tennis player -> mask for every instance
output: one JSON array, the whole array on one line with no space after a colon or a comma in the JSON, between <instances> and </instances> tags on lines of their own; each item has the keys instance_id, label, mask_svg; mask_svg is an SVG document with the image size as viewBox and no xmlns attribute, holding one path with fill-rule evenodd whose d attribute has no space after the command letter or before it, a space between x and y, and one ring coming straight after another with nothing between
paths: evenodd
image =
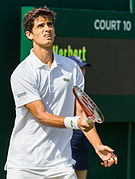
<instances>
[{"instance_id":1,"label":"tennis player","mask_svg":"<svg viewBox=\"0 0 135 179\"><path fill-rule=\"evenodd\" d=\"M15 122L10 141L7 159L5 167L7 171L7 179L24 179L28 178L45 179L76 179L77 177L73 168L75 162L72 158L71 153L70 140L72 135L73 129L82 130L89 139L96 151L103 161L102 163L105 167L110 166L115 162L117 164L117 158L113 152L113 150L103 145L102 144L93 124L94 123L88 124L84 115L80 116L74 116L74 111L75 99L72 93L72 87L75 85L83 89L84 87L84 78L78 65L70 59L55 54L52 50L55 34L54 23L55 17L55 13L46 7L42 8L36 8L27 13L24 17L23 24L25 33L28 39L32 41L33 46L28 57L24 61L20 63L11 75L11 86L16 108L16 115ZM79 104L75 107L79 108Z\"/></svg>"},{"instance_id":2,"label":"tennis player","mask_svg":"<svg viewBox=\"0 0 135 179\"><path fill-rule=\"evenodd\" d=\"M89 162L88 158L89 150L89 142L85 135L84 134L81 130L73 130L73 135L71 141L72 156L73 158L76 162L74 166L72 167L74 168L77 175L78 179L86 179L87 177L88 168ZM84 76L85 76L86 71L86 67L92 66L86 62L83 61L80 57L76 56L70 56L69 58L76 62L79 66ZM76 113L75 114L76 116Z\"/></svg>"}]
</instances>

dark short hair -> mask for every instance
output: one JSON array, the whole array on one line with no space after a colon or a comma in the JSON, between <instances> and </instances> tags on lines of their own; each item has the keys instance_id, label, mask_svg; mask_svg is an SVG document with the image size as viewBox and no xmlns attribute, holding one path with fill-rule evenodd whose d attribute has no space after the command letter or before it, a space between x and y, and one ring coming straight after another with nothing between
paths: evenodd
<instances>
[{"instance_id":1,"label":"dark short hair","mask_svg":"<svg viewBox=\"0 0 135 179\"><path fill-rule=\"evenodd\" d=\"M28 31L31 32L32 32L32 29L34 25L34 20L40 16L41 16L45 18L51 19L54 25L55 18L55 14L56 15L54 11L51 10L45 6L42 8L35 8L27 13L25 15L23 20L23 24L24 32Z\"/></svg>"}]
</instances>

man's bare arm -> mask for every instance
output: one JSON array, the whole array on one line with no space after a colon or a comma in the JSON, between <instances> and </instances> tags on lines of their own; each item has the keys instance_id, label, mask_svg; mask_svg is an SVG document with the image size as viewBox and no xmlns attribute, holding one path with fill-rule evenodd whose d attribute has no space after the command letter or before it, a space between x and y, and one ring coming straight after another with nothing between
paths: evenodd
<instances>
[{"instance_id":1,"label":"man's bare arm","mask_svg":"<svg viewBox=\"0 0 135 179\"><path fill-rule=\"evenodd\" d=\"M50 113L46 110L44 105L41 100L37 100L37 101L32 102L25 105L25 106L33 115L38 121L41 124L45 126L53 127L58 128L66 128L64 122L65 117L58 116ZM78 125L80 129L85 131L89 131L91 127L85 120L85 117L80 117L78 120Z\"/></svg>"},{"instance_id":2,"label":"man's bare arm","mask_svg":"<svg viewBox=\"0 0 135 179\"><path fill-rule=\"evenodd\" d=\"M83 131L83 132L87 138L94 148L97 154L102 160L101 165L105 166L106 167L110 167L113 163L117 164L117 157L114 153L113 154L114 150L107 146L102 144L101 140L97 132L96 128L94 124L92 124L91 127L92 128L88 131ZM85 116L85 115L79 103L76 100L75 109L76 109L75 112L76 115Z\"/></svg>"},{"instance_id":3,"label":"man's bare arm","mask_svg":"<svg viewBox=\"0 0 135 179\"><path fill-rule=\"evenodd\" d=\"M43 125L51 127L64 128L65 128L64 121L64 117L59 116L49 113L48 112L45 108L45 107L41 100L37 100L37 101L32 102L25 105L25 106L33 115L38 121L40 123Z\"/></svg>"}]
</instances>

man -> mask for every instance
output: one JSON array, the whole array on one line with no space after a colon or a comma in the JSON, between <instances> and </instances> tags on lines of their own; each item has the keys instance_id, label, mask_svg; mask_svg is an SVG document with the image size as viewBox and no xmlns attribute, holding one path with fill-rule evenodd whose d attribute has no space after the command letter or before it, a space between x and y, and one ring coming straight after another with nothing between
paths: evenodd
<instances>
[{"instance_id":1,"label":"man","mask_svg":"<svg viewBox=\"0 0 135 179\"><path fill-rule=\"evenodd\" d=\"M82 116L74 116L74 108L75 100L72 93L72 88L75 84L83 89L84 83L84 78L78 65L71 60L55 54L52 50L55 34L54 23L55 13L46 7L43 8L36 8L29 12L24 16L23 25L25 33L28 39L32 41L33 47L28 57L21 63L20 63L11 76L11 85L16 107L16 116L15 123L11 138L6 165L7 173L7 179L26 179L24 178L49 179L51 178L56 179L75 179L77 178L72 166L75 162L71 156L70 140L71 138L73 129L79 129L83 131L88 138L91 138L91 142L99 156L103 159L103 166L111 166L114 162L117 163L117 157L113 154L113 150L101 144L101 142L96 131L93 123L88 124L84 115Z\"/></svg>"},{"instance_id":2,"label":"man","mask_svg":"<svg viewBox=\"0 0 135 179\"><path fill-rule=\"evenodd\" d=\"M71 140L72 156L73 158L76 162L74 166L75 171L77 175L78 179L86 179L88 170L88 158L89 144L88 140L84 134L81 130L73 130L73 135ZM86 62L83 61L80 57L76 56L70 56L69 58L76 62L79 66L84 76L85 76L86 70L85 71L86 67L92 66Z\"/></svg>"}]
</instances>

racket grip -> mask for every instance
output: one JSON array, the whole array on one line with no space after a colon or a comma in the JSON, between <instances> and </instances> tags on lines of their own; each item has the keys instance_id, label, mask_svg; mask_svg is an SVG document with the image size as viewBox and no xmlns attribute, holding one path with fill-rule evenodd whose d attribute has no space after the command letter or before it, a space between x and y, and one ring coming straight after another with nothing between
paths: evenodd
<instances>
[{"instance_id":1,"label":"racket grip","mask_svg":"<svg viewBox=\"0 0 135 179\"><path fill-rule=\"evenodd\" d=\"M86 121L86 122L90 124L92 122L92 118L88 117L85 117Z\"/></svg>"}]
</instances>

